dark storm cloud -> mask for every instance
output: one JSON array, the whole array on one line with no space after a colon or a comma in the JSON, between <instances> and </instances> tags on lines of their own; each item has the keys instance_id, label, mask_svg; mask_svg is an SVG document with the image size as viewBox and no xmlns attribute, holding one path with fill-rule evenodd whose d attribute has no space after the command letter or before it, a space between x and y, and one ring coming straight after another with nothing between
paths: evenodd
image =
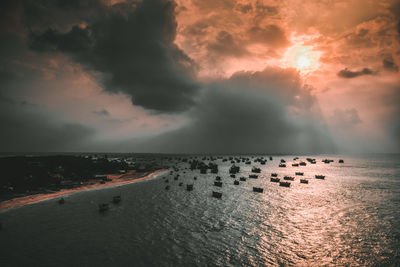
<instances>
[{"instance_id":1,"label":"dark storm cloud","mask_svg":"<svg viewBox=\"0 0 400 267\"><path fill-rule=\"evenodd\" d=\"M28 103L24 101L19 101L4 97L0 97L0 123L1 127L0 136L0 151L5 152L14 152L18 151L22 152L59 151L72 151L80 150L82 144L94 135L94 130L88 127L76 123L62 122L50 120L46 114L43 114L37 106Z\"/></svg>"},{"instance_id":2,"label":"dark storm cloud","mask_svg":"<svg viewBox=\"0 0 400 267\"><path fill-rule=\"evenodd\" d=\"M136 139L134 149L167 152L180 152L189 153L193 151L205 153L287 153L306 152L310 153L334 151L335 147L326 130L311 117L309 112L311 107L312 98L306 88L296 81L296 72L289 70L269 68L261 72L254 72L238 73L231 78L211 85L205 89L195 108L189 115L189 123L182 128L159 135L139 144ZM295 117L287 112L289 106L300 110L305 114ZM296 95L301 97L296 99Z\"/></svg>"},{"instance_id":3,"label":"dark storm cloud","mask_svg":"<svg viewBox=\"0 0 400 267\"><path fill-rule=\"evenodd\" d=\"M397 72L399 71L399 67L398 66L394 61L393 57L391 56L387 56L389 57L384 58L382 62L383 64L384 69L390 71Z\"/></svg>"},{"instance_id":4,"label":"dark storm cloud","mask_svg":"<svg viewBox=\"0 0 400 267\"><path fill-rule=\"evenodd\" d=\"M122 92L132 97L133 104L149 109L162 112L171 112L182 111L191 107L194 102L193 98L197 91L197 85L192 78L194 64L190 58L174 44L176 34L175 7L174 2L166 0L145 0L129 11L125 11L111 9L107 16L95 19L87 28L75 26L68 32L61 32L51 28L41 33L35 33L31 35L31 48L37 51L59 51L69 53L88 67L105 74L104 85L109 92Z\"/></svg>"},{"instance_id":5,"label":"dark storm cloud","mask_svg":"<svg viewBox=\"0 0 400 267\"><path fill-rule=\"evenodd\" d=\"M314 123L300 120L294 121L288 113L285 106L278 100L261 92L247 92L229 89L208 89L200 104L191 116L191 122L183 128L158 136L145 143L142 149L155 149L154 151L189 153L193 151L205 153L285 153L306 152L310 153L321 152L333 152L333 145L331 141Z\"/></svg>"},{"instance_id":6,"label":"dark storm cloud","mask_svg":"<svg viewBox=\"0 0 400 267\"><path fill-rule=\"evenodd\" d=\"M337 73L338 76L344 78L353 78L358 77L364 75L369 75L373 74L373 71L368 68L363 68L362 70L358 71L351 71L346 68Z\"/></svg>"}]
</instances>

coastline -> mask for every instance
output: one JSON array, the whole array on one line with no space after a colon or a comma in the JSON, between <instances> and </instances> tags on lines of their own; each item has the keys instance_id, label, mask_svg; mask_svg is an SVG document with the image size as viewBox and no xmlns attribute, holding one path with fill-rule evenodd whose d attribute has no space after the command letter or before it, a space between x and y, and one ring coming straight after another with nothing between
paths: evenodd
<instances>
[{"instance_id":1,"label":"coastline","mask_svg":"<svg viewBox=\"0 0 400 267\"><path fill-rule=\"evenodd\" d=\"M123 185L130 184L149 179L153 178L159 174L163 173L167 171L167 169L160 169L150 173L146 173L142 176L136 177L130 177L127 175L118 175L120 176L113 175L109 175L113 180L104 184L99 183L86 185L71 189L66 189L62 190L52 193L42 193L20 197L15 198L1 202L0 203L0 213L11 209L28 205L43 201L45 201L72 194L85 191L103 189L115 187ZM128 176L129 178L125 178Z\"/></svg>"}]
</instances>

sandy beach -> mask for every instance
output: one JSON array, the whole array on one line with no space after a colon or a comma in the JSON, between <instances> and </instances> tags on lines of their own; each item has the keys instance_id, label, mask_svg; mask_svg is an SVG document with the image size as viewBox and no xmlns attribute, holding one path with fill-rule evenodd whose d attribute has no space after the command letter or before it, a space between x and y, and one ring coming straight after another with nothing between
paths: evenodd
<instances>
[{"instance_id":1,"label":"sandy beach","mask_svg":"<svg viewBox=\"0 0 400 267\"><path fill-rule=\"evenodd\" d=\"M166 171L166 169L162 169L149 173L141 173L139 174L134 171L130 171L124 174L118 175L108 175L108 178L112 180L104 184L97 182L93 184L88 184L78 187L71 189L65 189L52 193L42 193L20 197L0 202L0 211L18 207L46 200L52 199L63 196L82 191L97 189L112 187L120 185L133 183L144 180L152 178L156 175Z\"/></svg>"}]
</instances>

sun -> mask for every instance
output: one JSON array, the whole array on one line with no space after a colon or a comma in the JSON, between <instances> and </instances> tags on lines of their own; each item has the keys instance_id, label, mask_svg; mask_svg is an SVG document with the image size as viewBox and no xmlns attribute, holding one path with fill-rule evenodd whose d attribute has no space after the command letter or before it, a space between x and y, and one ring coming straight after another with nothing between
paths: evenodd
<instances>
[{"instance_id":1,"label":"sun","mask_svg":"<svg viewBox=\"0 0 400 267\"><path fill-rule=\"evenodd\" d=\"M302 55L300 56L299 56L296 62L297 67L298 69L302 69L310 67L311 63L309 59L308 59L306 55Z\"/></svg>"},{"instance_id":2,"label":"sun","mask_svg":"<svg viewBox=\"0 0 400 267\"><path fill-rule=\"evenodd\" d=\"M283 58L283 63L284 67L288 67L297 69L299 71L303 74L307 74L317 69L319 65L320 52L313 50L313 47L309 46L295 45L289 48L288 48Z\"/></svg>"}]
</instances>

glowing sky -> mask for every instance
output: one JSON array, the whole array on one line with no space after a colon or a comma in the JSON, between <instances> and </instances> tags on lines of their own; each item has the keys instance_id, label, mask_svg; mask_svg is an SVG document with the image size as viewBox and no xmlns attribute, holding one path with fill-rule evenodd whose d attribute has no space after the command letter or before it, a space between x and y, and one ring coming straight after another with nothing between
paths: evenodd
<instances>
[{"instance_id":1,"label":"glowing sky","mask_svg":"<svg viewBox=\"0 0 400 267\"><path fill-rule=\"evenodd\" d=\"M87 151L154 152L274 153L359 152L400 152L400 45L400 0L273 0L269 1L191 0L145 0L141 1L61 0L53 1L7 0L0 2L0 139L2 151Z\"/></svg>"}]
</instances>

